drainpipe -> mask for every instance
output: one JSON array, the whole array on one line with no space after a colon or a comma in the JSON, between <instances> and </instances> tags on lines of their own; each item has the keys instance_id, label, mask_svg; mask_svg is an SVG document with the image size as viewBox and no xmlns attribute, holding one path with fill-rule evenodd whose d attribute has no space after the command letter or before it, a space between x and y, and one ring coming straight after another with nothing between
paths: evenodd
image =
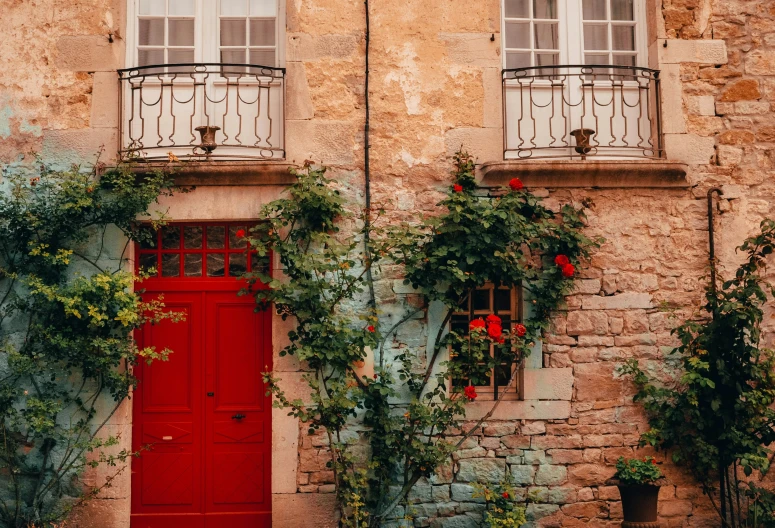
<instances>
[{"instance_id":1,"label":"drainpipe","mask_svg":"<svg viewBox=\"0 0 775 528\"><path fill-rule=\"evenodd\" d=\"M717 286L716 285L716 260L715 253L714 230L714 225L713 194L717 193L719 197L723 196L723 192L721 188L716 187L711 189L707 192L708 214L709 238L709 258L710 270L711 292L715 295Z\"/></svg>"}]
</instances>

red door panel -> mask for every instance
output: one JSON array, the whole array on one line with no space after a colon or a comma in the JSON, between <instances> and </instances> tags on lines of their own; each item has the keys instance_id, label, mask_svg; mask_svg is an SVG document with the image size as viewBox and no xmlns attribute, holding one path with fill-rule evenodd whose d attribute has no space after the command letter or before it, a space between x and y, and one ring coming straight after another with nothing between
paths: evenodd
<instances>
[{"instance_id":1,"label":"red door panel","mask_svg":"<svg viewBox=\"0 0 775 528\"><path fill-rule=\"evenodd\" d=\"M271 358L268 338L270 330L268 317L263 314L256 314L254 302L248 297L237 297L232 294L207 292L206 297L206 318L216 323L205 328L207 353L206 376L207 388L216 394L206 402L206 412L209 419L206 425L206 475L207 487L205 508L210 513L206 526L220 527L219 520L223 519L223 527L236 520L231 514L241 511L246 526L263 526L270 522L271 494L270 468L271 464L271 436L267 434L271 427L271 411L261 373L268 368Z\"/></svg>"},{"instance_id":2,"label":"red door panel","mask_svg":"<svg viewBox=\"0 0 775 528\"><path fill-rule=\"evenodd\" d=\"M139 382L134 394L133 449L142 451L141 456L132 462L132 512L142 516L132 522L132 527L141 528L162 526L151 522L147 515L164 514L167 527L191 526L187 516L177 524L169 515L198 513L202 508L203 445L195 440L202 435L203 402L195 397L203 387L203 366L198 358L203 354L201 334L203 311L201 305L201 294L176 292L164 295L165 309L184 313L185 320L175 323L166 320L157 325L146 325L138 337L140 346L154 346L158 351L168 347L172 352L167 361L156 361L152 365L138 364L134 370ZM147 298L156 298L156 294L148 294Z\"/></svg>"},{"instance_id":3,"label":"red door panel","mask_svg":"<svg viewBox=\"0 0 775 528\"><path fill-rule=\"evenodd\" d=\"M135 372L139 382L133 396L133 449L143 451L132 463L132 505L131 528L267 528L271 526L271 405L261 373L271 369L270 312L255 313L253 298L236 295L244 284L206 264L215 257L227 259L227 271L238 266L240 255L245 253L234 234L240 226L182 225L169 227L170 236L159 234L154 243L138 249L142 266L159 266L156 276L143 282L146 300L162 296L167 309L185 313L185 321L146 325L138 335L139 345L173 350L168 361L136 365ZM201 267L189 266L190 254L201 259ZM172 241L175 232L182 237L179 243Z\"/></svg>"}]
</instances>

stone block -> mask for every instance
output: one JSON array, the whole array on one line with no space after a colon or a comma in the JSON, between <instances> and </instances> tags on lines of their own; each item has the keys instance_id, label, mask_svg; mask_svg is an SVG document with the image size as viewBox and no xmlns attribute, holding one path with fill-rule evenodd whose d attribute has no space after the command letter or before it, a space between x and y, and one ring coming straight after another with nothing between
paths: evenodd
<instances>
[{"instance_id":1,"label":"stone block","mask_svg":"<svg viewBox=\"0 0 775 528\"><path fill-rule=\"evenodd\" d=\"M286 493L291 494L296 492L297 479L299 436L299 426L298 419L287 415L287 410L272 408L272 493Z\"/></svg>"},{"instance_id":2,"label":"stone block","mask_svg":"<svg viewBox=\"0 0 775 528\"><path fill-rule=\"evenodd\" d=\"M496 67L483 68L484 99L484 107L483 126L489 128L502 128L503 124L502 89L502 76L500 66Z\"/></svg>"},{"instance_id":3,"label":"stone block","mask_svg":"<svg viewBox=\"0 0 775 528\"><path fill-rule=\"evenodd\" d=\"M98 499L87 501L81 506L75 509L68 520L67 525L77 528L129 528L131 505L131 501L128 497L121 499Z\"/></svg>"},{"instance_id":4,"label":"stone block","mask_svg":"<svg viewBox=\"0 0 775 528\"><path fill-rule=\"evenodd\" d=\"M42 158L53 168L57 169L68 168L72 165L86 165L95 163L99 152L104 148L104 154L100 160L107 163L115 159L118 145L117 130L109 128L88 128L86 129L47 130L43 134Z\"/></svg>"},{"instance_id":5,"label":"stone block","mask_svg":"<svg viewBox=\"0 0 775 528\"><path fill-rule=\"evenodd\" d=\"M618 310L641 309L648 309L653 308L651 295L647 293L624 293L616 295L602 297L596 296L585 297L582 301L582 310Z\"/></svg>"},{"instance_id":6,"label":"stone block","mask_svg":"<svg viewBox=\"0 0 775 528\"><path fill-rule=\"evenodd\" d=\"M704 95L700 96L692 96L688 98L687 110L693 115L706 116L716 116L716 105L714 97L710 95Z\"/></svg>"},{"instance_id":7,"label":"stone block","mask_svg":"<svg viewBox=\"0 0 775 528\"><path fill-rule=\"evenodd\" d=\"M546 426L545 422L541 421L535 421L533 422L529 422L523 425L520 430L520 434L527 436L541 434L546 434Z\"/></svg>"},{"instance_id":8,"label":"stone block","mask_svg":"<svg viewBox=\"0 0 775 528\"><path fill-rule=\"evenodd\" d=\"M547 454L551 462L555 464L576 464L582 462L582 451L578 449L549 449Z\"/></svg>"},{"instance_id":9,"label":"stone block","mask_svg":"<svg viewBox=\"0 0 775 528\"><path fill-rule=\"evenodd\" d=\"M105 35L82 35L78 36L61 36L56 43L57 54L55 63L58 68L70 71L111 72L115 75L115 70L123 66L123 57L124 48L120 40L116 40L111 44Z\"/></svg>"},{"instance_id":10,"label":"stone block","mask_svg":"<svg viewBox=\"0 0 775 528\"><path fill-rule=\"evenodd\" d=\"M118 128L119 96L120 87L115 72L94 72L93 79L90 126L94 128Z\"/></svg>"},{"instance_id":11,"label":"stone block","mask_svg":"<svg viewBox=\"0 0 775 528\"><path fill-rule=\"evenodd\" d=\"M335 528L338 524L338 519L335 496L331 494L304 493L306 494L272 494L272 526L285 526L297 528Z\"/></svg>"},{"instance_id":12,"label":"stone block","mask_svg":"<svg viewBox=\"0 0 775 528\"><path fill-rule=\"evenodd\" d=\"M500 68L501 64L501 60L499 52L500 46L500 40L490 41L491 33L440 33L439 38L446 45L448 58L451 63L472 66L477 66L495 68Z\"/></svg>"},{"instance_id":13,"label":"stone block","mask_svg":"<svg viewBox=\"0 0 775 528\"><path fill-rule=\"evenodd\" d=\"M474 488L470 485L466 484L454 483L450 485L452 500L462 502L476 502L485 503L484 498L473 498Z\"/></svg>"},{"instance_id":14,"label":"stone block","mask_svg":"<svg viewBox=\"0 0 775 528\"><path fill-rule=\"evenodd\" d=\"M288 62L286 68L287 68L286 81L286 103L285 107L286 115L286 119L293 120L306 120L311 119L315 116L315 111L310 94L306 71L304 64L297 62Z\"/></svg>"},{"instance_id":15,"label":"stone block","mask_svg":"<svg viewBox=\"0 0 775 528\"><path fill-rule=\"evenodd\" d=\"M762 97L758 79L743 79L730 84L721 95L718 100L722 102L732 102L756 100Z\"/></svg>"},{"instance_id":16,"label":"stone block","mask_svg":"<svg viewBox=\"0 0 775 528\"><path fill-rule=\"evenodd\" d=\"M341 121L305 120L295 120L287 119L286 124L286 138L289 138L286 145L286 158L295 164L300 165L307 159L311 159L317 163L330 166L347 166L352 164L356 161L355 148L355 137L360 133L359 124Z\"/></svg>"},{"instance_id":17,"label":"stone block","mask_svg":"<svg viewBox=\"0 0 775 528\"><path fill-rule=\"evenodd\" d=\"M569 467L569 481L573 484L584 486L598 486L603 484L615 474L615 468L602 466L598 464L577 464Z\"/></svg>"},{"instance_id":18,"label":"stone block","mask_svg":"<svg viewBox=\"0 0 775 528\"><path fill-rule=\"evenodd\" d=\"M710 164L715 152L714 148L716 140L712 137L707 137L690 134L683 134L665 133L665 145L668 158L674 160L681 161L690 165L706 165Z\"/></svg>"},{"instance_id":19,"label":"stone block","mask_svg":"<svg viewBox=\"0 0 775 528\"><path fill-rule=\"evenodd\" d=\"M510 467L510 476L514 479L514 483L518 485L529 485L533 484L536 471L535 467L531 465L512 464Z\"/></svg>"},{"instance_id":20,"label":"stone block","mask_svg":"<svg viewBox=\"0 0 775 528\"><path fill-rule=\"evenodd\" d=\"M670 39L660 39L658 46L659 56L659 61L660 65L669 64L692 63L709 64L726 64L728 61L726 44L724 40L692 40Z\"/></svg>"},{"instance_id":21,"label":"stone block","mask_svg":"<svg viewBox=\"0 0 775 528\"><path fill-rule=\"evenodd\" d=\"M573 372L571 368L549 368L547 369L525 369L522 373L522 384L523 398L527 400L570 400L572 396L573 382Z\"/></svg>"},{"instance_id":22,"label":"stone block","mask_svg":"<svg viewBox=\"0 0 775 528\"><path fill-rule=\"evenodd\" d=\"M559 485L564 484L567 480L567 469L565 466L555 465L547 465L539 465L535 478L535 485Z\"/></svg>"},{"instance_id":23,"label":"stone block","mask_svg":"<svg viewBox=\"0 0 775 528\"><path fill-rule=\"evenodd\" d=\"M492 420L516 420L520 419L531 420L567 419L570 415L570 401L548 401L522 400L520 401L502 401L490 418ZM474 402L466 405L466 420L479 420L492 409L492 402Z\"/></svg>"},{"instance_id":24,"label":"stone block","mask_svg":"<svg viewBox=\"0 0 775 528\"><path fill-rule=\"evenodd\" d=\"M569 312L567 320L567 333L569 336L592 335L604 335L608 333L608 315L601 311L576 311ZM586 299L582 301L582 306Z\"/></svg>"},{"instance_id":25,"label":"stone block","mask_svg":"<svg viewBox=\"0 0 775 528\"><path fill-rule=\"evenodd\" d=\"M763 49L756 49L746 55L745 64L745 70L748 75L759 75L768 76L775 75L775 56L771 51Z\"/></svg>"},{"instance_id":26,"label":"stone block","mask_svg":"<svg viewBox=\"0 0 775 528\"><path fill-rule=\"evenodd\" d=\"M504 479L506 463L504 459L490 458L481 458L479 459L468 459L459 461L459 470L457 476L457 480L461 482L486 482L497 483Z\"/></svg>"},{"instance_id":27,"label":"stone block","mask_svg":"<svg viewBox=\"0 0 775 528\"><path fill-rule=\"evenodd\" d=\"M446 134L444 139L446 147L447 156L451 158L461 147L475 158L479 163L488 161L499 160L503 159L503 132L501 128L489 128L461 127L449 130Z\"/></svg>"},{"instance_id":28,"label":"stone block","mask_svg":"<svg viewBox=\"0 0 775 528\"><path fill-rule=\"evenodd\" d=\"M596 363L591 363L579 364L574 367L574 373L576 380L576 401L582 401L614 400L622 397L623 386L620 380L614 378L614 369L617 363L611 362L600 362Z\"/></svg>"},{"instance_id":29,"label":"stone block","mask_svg":"<svg viewBox=\"0 0 775 528\"><path fill-rule=\"evenodd\" d=\"M664 64L660 73L661 84L662 120L663 133L669 133L682 134L687 132L685 112L683 106L683 85L680 74L680 65L676 64Z\"/></svg>"}]
</instances>

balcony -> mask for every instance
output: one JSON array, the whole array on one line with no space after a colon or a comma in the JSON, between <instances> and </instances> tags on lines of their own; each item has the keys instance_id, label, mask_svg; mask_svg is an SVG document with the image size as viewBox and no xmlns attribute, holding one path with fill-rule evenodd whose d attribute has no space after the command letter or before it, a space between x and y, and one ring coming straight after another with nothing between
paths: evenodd
<instances>
[{"instance_id":1,"label":"balcony","mask_svg":"<svg viewBox=\"0 0 775 528\"><path fill-rule=\"evenodd\" d=\"M285 125L284 121L285 69L256 65L213 63L189 63L145 66L119 70L120 106L119 154L121 159L148 162L179 159L208 161L231 160L281 160L285 158Z\"/></svg>"},{"instance_id":2,"label":"balcony","mask_svg":"<svg viewBox=\"0 0 775 528\"><path fill-rule=\"evenodd\" d=\"M545 66L502 70L504 110L504 159L562 159L566 160L609 159L660 159L664 157L660 113L660 84L659 71L629 66L601 65L580 66Z\"/></svg>"}]
</instances>

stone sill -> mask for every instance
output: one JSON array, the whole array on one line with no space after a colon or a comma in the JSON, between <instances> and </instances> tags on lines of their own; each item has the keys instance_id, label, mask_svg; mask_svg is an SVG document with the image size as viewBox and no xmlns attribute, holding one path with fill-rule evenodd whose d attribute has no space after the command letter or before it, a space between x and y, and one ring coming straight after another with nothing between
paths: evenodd
<instances>
[{"instance_id":1,"label":"stone sill","mask_svg":"<svg viewBox=\"0 0 775 528\"><path fill-rule=\"evenodd\" d=\"M570 401L519 400L521 401L501 401L494 413L489 419L493 421L526 419L531 420L542 420L565 419L570 418L571 405ZM494 401L483 401L467 403L465 420L478 420L485 416L492 408Z\"/></svg>"},{"instance_id":2,"label":"stone sill","mask_svg":"<svg viewBox=\"0 0 775 528\"><path fill-rule=\"evenodd\" d=\"M131 166L131 170L137 174L145 174L159 169L174 172L174 179L177 185L190 186L286 186L296 182L296 177L289 173L289 169L296 166L285 161L268 161L252 160L250 161L200 161L158 162L136 163Z\"/></svg>"},{"instance_id":3,"label":"stone sill","mask_svg":"<svg viewBox=\"0 0 775 528\"><path fill-rule=\"evenodd\" d=\"M526 188L690 188L691 184L687 180L687 165L683 163L663 160L507 160L482 164L480 171L480 187L497 187L506 186L511 178L521 178Z\"/></svg>"}]
</instances>

